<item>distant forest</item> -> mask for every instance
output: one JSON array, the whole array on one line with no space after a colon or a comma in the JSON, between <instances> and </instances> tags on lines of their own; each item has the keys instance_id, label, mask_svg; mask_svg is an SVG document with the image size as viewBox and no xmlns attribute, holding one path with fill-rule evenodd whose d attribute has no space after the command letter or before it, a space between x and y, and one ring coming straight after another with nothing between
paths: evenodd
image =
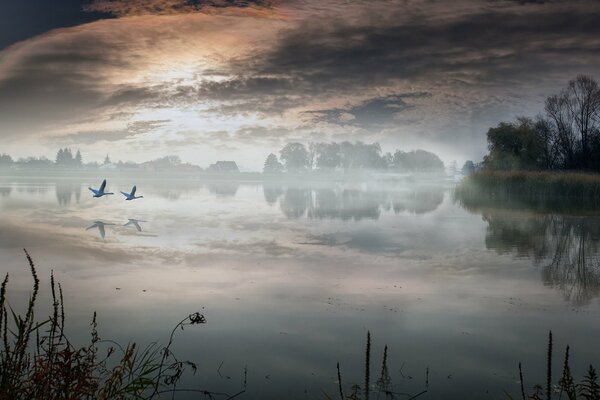
<instances>
[{"instance_id":1,"label":"distant forest","mask_svg":"<svg viewBox=\"0 0 600 400\"><path fill-rule=\"evenodd\" d=\"M421 149L407 152L397 150L393 153L383 153L378 143L368 144L358 141L354 143L347 142L311 143L307 146L300 143L288 143L279 152L279 158L274 154L269 154L264 164L263 173L274 174L289 172L325 171L374 170L385 170L409 172L444 172L444 164L436 154ZM32 170L51 169L64 171L93 170L145 171L197 172L235 173L240 171L235 161L219 161L205 169L193 164L185 163L177 156L168 156L141 163L114 161L107 155L102 163L94 162L86 163L80 151L74 151L69 148L60 148L54 160L43 157L28 157L15 160L9 155L0 153L0 169Z\"/></svg>"},{"instance_id":2,"label":"distant forest","mask_svg":"<svg viewBox=\"0 0 600 400\"><path fill-rule=\"evenodd\" d=\"M444 172L444 164L436 154L422 150L416 150L407 152L396 150L393 154L388 152L383 154L380 145L376 143L369 144L358 141L353 143L346 141L340 143L333 142L325 143L311 143L307 146L301 143L288 143L279 152L279 158L273 153L269 154L264 163L263 172L268 173L297 172L303 172L311 170L321 171L376 170L389 170L411 172Z\"/></svg>"},{"instance_id":3,"label":"distant forest","mask_svg":"<svg viewBox=\"0 0 600 400\"><path fill-rule=\"evenodd\" d=\"M482 168L489 170L583 170L600 172L600 90L598 84L591 76L579 75L568 83L560 92L549 97L545 101L544 112L534 117L520 117L512 122L503 122L486 132L489 152L484 158Z\"/></svg>"}]
</instances>

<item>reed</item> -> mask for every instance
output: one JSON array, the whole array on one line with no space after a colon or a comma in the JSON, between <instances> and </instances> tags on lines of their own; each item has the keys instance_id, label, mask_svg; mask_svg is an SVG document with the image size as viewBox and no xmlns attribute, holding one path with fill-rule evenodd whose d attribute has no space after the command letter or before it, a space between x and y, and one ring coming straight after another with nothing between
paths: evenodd
<instances>
[{"instance_id":1,"label":"reed","mask_svg":"<svg viewBox=\"0 0 600 400\"><path fill-rule=\"evenodd\" d=\"M379 377L375 385L371 388L370 379L370 369L372 345L370 331L368 331L365 345L364 376L364 383L362 387L358 384L352 384L346 397L343 390L340 362L336 364L337 369L338 385L337 389L340 400L368 400L373 393L378 400L382 395L387 399L404 398L410 400L416 399L427 393L429 382L429 367L426 368L425 375L425 389L414 395L404 392L399 392L393 383L389 372L388 361L388 345L384 346L381 368ZM334 398L325 393L325 398L330 399Z\"/></svg>"},{"instance_id":2,"label":"reed","mask_svg":"<svg viewBox=\"0 0 600 400\"><path fill-rule=\"evenodd\" d=\"M600 174L552 172L512 171L508 172L496 171L486 171L472 174L463 180L454 190L454 199L468 208L481 206L502 204L503 207L520 207L527 206L542 210L558 211L579 208L595 209L600 203Z\"/></svg>"},{"instance_id":3,"label":"reed","mask_svg":"<svg viewBox=\"0 0 600 400\"><path fill-rule=\"evenodd\" d=\"M551 330L548 336L548 343L546 365L546 384L544 389L540 384L533 385L532 394L528 396L525 389L522 366L519 362L519 372L521 396L523 400L540 400L543 398L550 400L556 398L555 394L558 394L558 399L561 400L564 393L568 400L600 400L600 388L599 379L594 367L590 365L587 372L578 384L575 383L570 366L570 346L566 347L562 374L557 384L553 386L552 377L553 347L553 338Z\"/></svg>"},{"instance_id":4,"label":"reed","mask_svg":"<svg viewBox=\"0 0 600 400\"><path fill-rule=\"evenodd\" d=\"M167 346L152 344L143 349L132 342L124 347L115 342L99 339L95 312L91 324L91 340L86 346L76 347L65 336L65 322L66 318L62 288L51 272L50 281L52 304L51 316L41 321L36 320L35 313L40 281L33 260L25 249L25 254L33 281L33 288L23 316L16 311L7 303L8 273L0 286L0 400L54 400L89 399L107 400L116 399L159 399L167 396L171 398L178 391L189 391L212 395L208 391L176 388L184 372L188 367L195 372L196 366L192 362L179 360L171 350L175 332L187 326L207 323L205 317L199 313L191 314L179 322L172 331ZM10 311L11 321L8 316Z\"/></svg>"},{"instance_id":5,"label":"reed","mask_svg":"<svg viewBox=\"0 0 600 400\"><path fill-rule=\"evenodd\" d=\"M365 357L365 379L364 392L365 400L369 400L370 384L370 360L371 344L371 340L370 331L367 332L367 337Z\"/></svg>"}]
</instances>

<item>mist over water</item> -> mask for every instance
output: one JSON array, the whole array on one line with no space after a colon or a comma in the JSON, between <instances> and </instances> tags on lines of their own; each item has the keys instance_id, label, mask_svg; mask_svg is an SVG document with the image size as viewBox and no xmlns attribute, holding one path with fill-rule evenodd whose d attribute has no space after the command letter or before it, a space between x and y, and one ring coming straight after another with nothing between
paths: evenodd
<instances>
[{"instance_id":1,"label":"mist over water","mask_svg":"<svg viewBox=\"0 0 600 400\"><path fill-rule=\"evenodd\" d=\"M231 393L243 385L244 367L248 367L248 398L313 398L336 391L336 362L340 361L344 383L361 382L365 332L370 329L373 339L373 370L377 371L385 343L389 346L388 361L391 375L399 392L419 393L425 386L425 370L429 367L429 398L498 398L518 392L518 362L522 360L529 382L541 381L534 371L543 370L546 333L552 329L557 350L570 343L574 355L572 367L576 375L600 355L596 342L600 329L596 322L600 313L600 218L589 211L555 213L498 203L480 205L454 200L452 184L424 182L389 184L346 182L297 183L173 180L136 182L142 199L127 203L121 196L93 199L87 189L98 182L41 179L35 181L3 179L0 183L0 261L11 277L11 306L23 307L31 282L21 248L26 247L36 260L43 289L52 269L65 291L69 334L73 341L86 339L93 311L97 311L100 337L143 344L167 338L172 326L193 311L203 311L209 323L177 333L175 350L181 357L198 362L199 373L181 385ZM131 189L131 181L109 180L108 188L116 193Z\"/></svg>"}]
</instances>

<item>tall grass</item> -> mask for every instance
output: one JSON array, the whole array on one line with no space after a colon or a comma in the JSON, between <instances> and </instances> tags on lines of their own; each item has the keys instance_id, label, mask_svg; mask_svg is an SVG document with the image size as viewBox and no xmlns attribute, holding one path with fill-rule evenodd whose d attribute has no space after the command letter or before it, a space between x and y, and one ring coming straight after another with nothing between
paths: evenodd
<instances>
[{"instance_id":1,"label":"tall grass","mask_svg":"<svg viewBox=\"0 0 600 400\"><path fill-rule=\"evenodd\" d=\"M600 400L600 385L598 376L594 367L590 365L586 373L577 385L572 375L570 365L570 347L567 345L565 352L561 377L556 384L553 384L552 368L553 358L553 340L552 333L550 330L548 338L548 343L546 363L546 381L545 394L543 387L539 384L535 384L532 389L531 393L525 390L525 382L521 363L519 363L520 392L522 400L540 400L544 399L549 400L556 399L561 400L564 395L567 400Z\"/></svg>"},{"instance_id":2,"label":"tall grass","mask_svg":"<svg viewBox=\"0 0 600 400\"><path fill-rule=\"evenodd\" d=\"M179 391L193 391L209 397L219 395L205 390L179 389L178 385L184 372L188 368L195 372L197 366L189 361L178 360L171 349L176 331L187 326L207 323L204 315L196 312L183 319L174 328L165 347L155 343L140 349L134 342L123 346L115 342L101 339L98 334L95 312L91 324L91 339L87 345L79 347L70 342L64 334L66 316L61 285L56 284L52 273L50 281L52 300L51 315L41 321L34 318L40 283L34 263L29 253L25 250L29 270L33 279L33 287L25 312L21 314L8 304L7 295L9 276L5 276L0 287L0 400L66 400L85 399L111 400L172 398ZM227 398L235 397L244 391L232 396L220 394Z\"/></svg>"},{"instance_id":3,"label":"tall grass","mask_svg":"<svg viewBox=\"0 0 600 400\"><path fill-rule=\"evenodd\" d=\"M399 392L397 386L392 383L392 379L389 373L388 362L388 345L384 346L380 375L375 384L371 385L370 381L371 367L370 369L371 359L371 334L368 330L365 347L364 374L364 384L362 387L358 384L352 384L347 395L344 394L341 370L339 361L337 364L338 392L339 400L368 400L372 395L376 395L376 399L384 398L389 399L401 398L411 400L416 399L427 393L429 377L429 367L426 371L426 381L425 383L426 389L414 395L407 393ZM325 394L326 399L333 399L333 397Z\"/></svg>"}]
</instances>

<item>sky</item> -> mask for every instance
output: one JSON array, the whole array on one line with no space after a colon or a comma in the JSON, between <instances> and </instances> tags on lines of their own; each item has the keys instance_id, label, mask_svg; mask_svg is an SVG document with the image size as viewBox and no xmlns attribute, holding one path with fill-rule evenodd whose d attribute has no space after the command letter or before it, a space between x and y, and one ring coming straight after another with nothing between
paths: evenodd
<instances>
[{"instance_id":1,"label":"sky","mask_svg":"<svg viewBox=\"0 0 600 400\"><path fill-rule=\"evenodd\" d=\"M591 0L267 0L57 0L50 2L0 0L0 152L19 157L33 155L53 158L60 146L81 150L85 161L102 161L107 152L113 160L144 161L167 155L178 155L184 160L204 167L218 160L236 160L243 170L259 170L269 152L277 152L287 142L360 140L380 143L384 151L423 149L438 153L444 161L480 160L486 151L486 129L521 115L535 115L543 110L544 98L556 92L579 73L600 78L600 2Z\"/></svg>"}]
</instances>

